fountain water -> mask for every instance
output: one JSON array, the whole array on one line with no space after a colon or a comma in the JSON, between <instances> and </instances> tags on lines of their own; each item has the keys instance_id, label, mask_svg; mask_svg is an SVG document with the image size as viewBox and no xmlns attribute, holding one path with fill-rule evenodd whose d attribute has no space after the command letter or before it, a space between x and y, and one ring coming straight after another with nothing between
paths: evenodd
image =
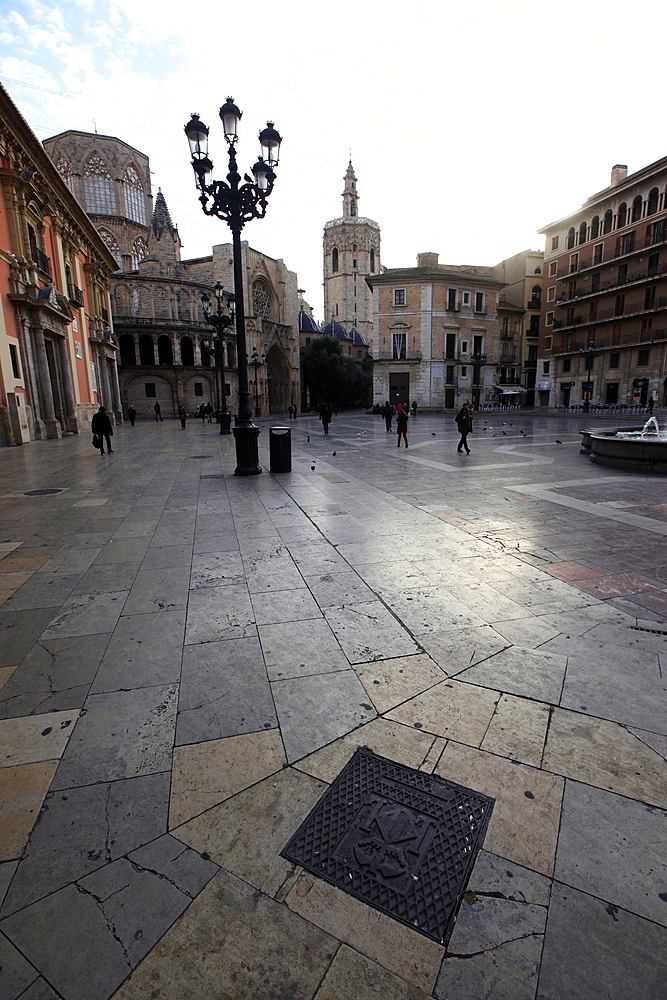
<instances>
[{"instance_id":1,"label":"fountain water","mask_svg":"<svg viewBox=\"0 0 667 1000\"><path fill-rule=\"evenodd\" d=\"M624 430L588 430L583 432L582 453L587 454L592 462L642 472L667 473L667 429L661 428L656 417L651 416L642 427L637 427Z\"/></svg>"},{"instance_id":2,"label":"fountain water","mask_svg":"<svg viewBox=\"0 0 667 1000\"><path fill-rule=\"evenodd\" d=\"M662 431L655 416L651 416L641 429L633 429L625 431L615 431L616 438L627 440L652 440L667 441L667 432Z\"/></svg>"}]
</instances>

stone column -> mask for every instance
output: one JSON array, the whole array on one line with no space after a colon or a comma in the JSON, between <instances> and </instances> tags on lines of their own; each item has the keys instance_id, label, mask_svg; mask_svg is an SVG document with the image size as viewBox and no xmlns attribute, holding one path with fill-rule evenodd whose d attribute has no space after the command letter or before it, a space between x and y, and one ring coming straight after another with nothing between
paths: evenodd
<instances>
[{"instance_id":1,"label":"stone column","mask_svg":"<svg viewBox=\"0 0 667 1000\"><path fill-rule=\"evenodd\" d=\"M193 346L193 354L194 366L201 366L201 361L200 342L201 338L197 336L192 336Z\"/></svg>"},{"instance_id":2,"label":"stone column","mask_svg":"<svg viewBox=\"0 0 667 1000\"><path fill-rule=\"evenodd\" d=\"M55 410L43 328L36 323L33 327L33 334L37 367L38 387L39 391L41 416L44 426L46 438L51 439L61 437L60 425L55 416Z\"/></svg>"},{"instance_id":3,"label":"stone column","mask_svg":"<svg viewBox=\"0 0 667 1000\"><path fill-rule=\"evenodd\" d=\"M172 344L173 364L176 365L182 366L182 360L180 336L178 335L172 335Z\"/></svg>"},{"instance_id":4,"label":"stone column","mask_svg":"<svg viewBox=\"0 0 667 1000\"><path fill-rule=\"evenodd\" d=\"M60 363L62 386L64 395L65 411L65 419L67 430L76 434L79 430L76 409L76 402L74 392L70 362L66 339L64 337L58 339L58 351Z\"/></svg>"},{"instance_id":5,"label":"stone column","mask_svg":"<svg viewBox=\"0 0 667 1000\"><path fill-rule=\"evenodd\" d=\"M117 361L117 356L111 360L111 387L113 403L113 407L117 423L124 423L123 416L122 403L118 376Z\"/></svg>"},{"instance_id":6,"label":"stone column","mask_svg":"<svg viewBox=\"0 0 667 1000\"><path fill-rule=\"evenodd\" d=\"M111 387L110 388L108 368L106 361L106 356L102 345L98 345L97 349L98 357L98 367L101 384L101 392L97 395L102 397L101 400L109 416L113 413Z\"/></svg>"}]
</instances>

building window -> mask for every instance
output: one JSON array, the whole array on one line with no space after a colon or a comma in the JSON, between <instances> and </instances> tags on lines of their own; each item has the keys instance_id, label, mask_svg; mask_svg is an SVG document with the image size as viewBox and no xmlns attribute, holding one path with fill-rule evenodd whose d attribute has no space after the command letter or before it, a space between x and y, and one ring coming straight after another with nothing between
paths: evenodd
<instances>
[{"instance_id":1,"label":"building window","mask_svg":"<svg viewBox=\"0 0 667 1000\"><path fill-rule=\"evenodd\" d=\"M641 195L637 195L633 200L632 215L632 222L640 221L642 216L643 199Z\"/></svg>"},{"instance_id":2,"label":"building window","mask_svg":"<svg viewBox=\"0 0 667 1000\"><path fill-rule=\"evenodd\" d=\"M393 302L394 306L401 306L406 304L405 288L401 288L399 289L394 289L393 298Z\"/></svg>"},{"instance_id":3,"label":"building window","mask_svg":"<svg viewBox=\"0 0 667 1000\"><path fill-rule=\"evenodd\" d=\"M624 201L618 208L617 219L617 229L625 226L627 221L627 205Z\"/></svg>"},{"instance_id":4,"label":"building window","mask_svg":"<svg viewBox=\"0 0 667 1000\"><path fill-rule=\"evenodd\" d=\"M644 309L648 310L656 308L656 285L653 284L646 287L644 295Z\"/></svg>"},{"instance_id":5,"label":"building window","mask_svg":"<svg viewBox=\"0 0 667 1000\"><path fill-rule=\"evenodd\" d=\"M473 357L479 357L483 350L483 335L473 335Z\"/></svg>"},{"instance_id":6,"label":"building window","mask_svg":"<svg viewBox=\"0 0 667 1000\"><path fill-rule=\"evenodd\" d=\"M9 346L10 355L13 377L18 380L20 379L20 372L17 349L15 345L11 344Z\"/></svg>"},{"instance_id":7,"label":"building window","mask_svg":"<svg viewBox=\"0 0 667 1000\"><path fill-rule=\"evenodd\" d=\"M659 198L659 191L657 187L654 187L649 193L646 216L654 214L658 210Z\"/></svg>"},{"instance_id":8,"label":"building window","mask_svg":"<svg viewBox=\"0 0 667 1000\"><path fill-rule=\"evenodd\" d=\"M470 298L470 291L462 291L462 305L469 307L471 299Z\"/></svg>"},{"instance_id":9,"label":"building window","mask_svg":"<svg viewBox=\"0 0 667 1000\"><path fill-rule=\"evenodd\" d=\"M465 378L466 376L467 378L467 366L462 366L461 369L461 376Z\"/></svg>"},{"instance_id":10,"label":"building window","mask_svg":"<svg viewBox=\"0 0 667 1000\"><path fill-rule=\"evenodd\" d=\"M574 227L570 227L567 237L566 246L567 249L571 249L575 246L576 238L576 232Z\"/></svg>"},{"instance_id":11,"label":"building window","mask_svg":"<svg viewBox=\"0 0 667 1000\"><path fill-rule=\"evenodd\" d=\"M600 221L599 216L595 215L593 218L591 223L590 236L591 239L595 239L598 237L600 229Z\"/></svg>"},{"instance_id":12,"label":"building window","mask_svg":"<svg viewBox=\"0 0 667 1000\"><path fill-rule=\"evenodd\" d=\"M454 366L446 366L446 371L445 380L447 384L454 384Z\"/></svg>"},{"instance_id":13,"label":"building window","mask_svg":"<svg viewBox=\"0 0 667 1000\"><path fill-rule=\"evenodd\" d=\"M194 385L194 395L199 397L203 396L203 383L197 382Z\"/></svg>"},{"instance_id":14,"label":"building window","mask_svg":"<svg viewBox=\"0 0 667 1000\"><path fill-rule=\"evenodd\" d=\"M552 336L546 336L545 339L545 350L547 351L551 351L552 349L552 340L553 340Z\"/></svg>"},{"instance_id":15,"label":"building window","mask_svg":"<svg viewBox=\"0 0 667 1000\"><path fill-rule=\"evenodd\" d=\"M609 368L614 369L619 368L620 360L620 353L612 353L609 357Z\"/></svg>"},{"instance_id":16,"label":"building window","mask_svg":"<svg viewBox=\"0 0 667 1000\"><path fill-rule=\"evenodd\" d=\"M120 270L122 265L120 249L112 233L105 229L100 228L98 231L99 235L116 261Z\"/></svg>"},{"instance_id":17,"label":"building window","mask_svg":"<svg viewBox=\"0 0 667 1000\"><path fill-rule=\"evenodd\" d=\"M599 291L601 282L601 276L600 272L596 272L598 273L593 274L591 280L591 291L595 292Z\"/></svg>"},{"instance_id":18,"label":"building window","mask_svg":"<svg viewBox=\"0 0 667 1000\"><path fill-rule=\"evenodd\" d=\"M604 234L607 234L611 232L613 227L613 213L611 209L609 209L605 212L603 230Z\"/></svg>"},{"instance_id":19,"label":"building window","mask_svg":"<svg viewBox=\"0 0 667 1000\"><path fill-rule=\"evenodd\" d=\"M405 360L406 356L406 343L407 337L405 331L394 331L392 334L392 356L394 360Z\"/></svg>"},{"instance_id":20,"label":"building window","mask_svg":"<svg viewBox=\"0 0 667 1000\"><path fill-rule=\"evenodd\" d=\"M483 292L475 292L475 300L474 311L477 313L485 313L485 296Z\"/></svg>"},{"instance_id":21,"label":"building window","mask_svg":"<svg viewBox=\"0 0 667 1000\"><path fill-rule=\"evenodd\" d=\"M156 397L156 387L155 383L145 383L145 394L146 398L152 398Z\"/></svg>"},{"instance_id":22,"label":"building window","mask_svg":"<svg viewBox=\"0 0 667 1000\"><path fill-rule=\"evenodd\" d=\"M353 269L357 270L357 258L353 258ZM356 280L356 276L355 274L355 278Z\"/></svg>"},{"instance_id":23,"label":"building window","mask_svg":"<svg viewBox=\"0 0 667 1000\"><path fill-rule=\"evenodd\" d=\"M453 288L449 288L447 294L447 309L450 311L455 311L457 307L457 290Z\"/></svg>"},{"instance_id":24,"label":"building window","mask_svg":"<svg viewBox=\"0 0 667 1000\"><path fill-rule=\"evenodd\" d=\"M551 302L555 300L556 286L550 286L547 291L547 301Z\"/></svg>"},{"instance_id":25,"label":"building window","mask_svg":"<svg viewBox=\"0 0 667 1000\"><path fill-rule=\"evenodd\" d=\"M254 315L262 319L269 320L271 319L272 296L270 291L265 282L260 279L253 282L252 289L252 304Z\"/></svg>"},{"instance_id":26,"label":"building window","mask_svg":"<svg viewBox=\"0 0 667 1000\"><path fill-rule=\"evenodd\" d=\"M559 236L557 235L552 237L552 241L551 246L552 251L557 249L559 244Z\"/></svg>"},{"instance_id":27,"label":"building window","mask_svg":"<svg viewBox=\"0 0 667 1000\"><path fill-rule=\"evenodd\" d=\"M625 254L630 253L634 250L635 233L631 232L623 236L620 241L620 254Z\"/></svg>"},{"instance_id":28,"label":"building window","mask_svg":"<svg viewBox=\"0 0 667 1000\"><path fill-rule=\"evenodd\" d=\"M137 270L138 268L139 261L144 260L148 255L148 247L146 241L143 237L138 237L134 242L132 246L131 257L131 266L132 270Z\"/></svg>"},{"instance_id":29,"label":"building window","mask_svg":"<svg viewBox=\"0 0 667 1000\"><path fill-rule=\"evenodd\" d=\"M569 266L570 273L574 273L578 270L579 264L579 257L578 252L570 256L570 268Z\"/></svg>"},{"instance_id":30,"label":"building window","mask_svg":"<svg viewBox=\"0 0 667 1000\"><path fill-rule=\"evenodd\" d=\"M374 249L370 249L370 272L373 273L375 272L375 253Z\"/></svg>"},{"instance_id":31,"label":"building window","mask_svg":"<svg viewBox=\"0 0 667 1000\"><path fill-rule=\"evenodd\" d=\"M650 244L655 244L664 241L665 235L665 220L663 219L652 224L650 239Z\"/></svg>"},{"instance_id":32,"label":"building window","mask_svg":"<svg viewBox=\"0 0 667 1000\"><path fill-rule=\"evenodd\" d=\"M587 234L587 224L584 220L580 225L579 232L579 245L580 245L586 242Z\"/></svg>"},{"instance_id":33,"label":"building window","mask_svg":"<svg viewBox=\"0 0 667 1000\"><path fill-rule=\"evenodd\" d=\"M456 358L456 334L447 333L445 336L445 358Z\"/></svg>"},{"instance_id":34,"label":"building window","mask_svg":"<svg viewBox=\"0 0 667 1000\"><path fill-rule=\"evenodd\" d=\"M554 261L550 261L549 266L549 276L552 277L557 276L558 262L559 261L555 260Z\"/></svg>"},{"instance_id":35,"label":"building window","mask_svg":"<svg viewBox=\"0 0 667 1000\"><path fill-rule=\"evenodd\" d=\"M335 246L332 251L332 272L337 272L339 268L339 254L338 250Z\"/></svg>"},{"instance_id":36,"label":"building window","mask_svg":"<svg viewBox=\"0 0 667 1000\"><path fill-rule=\"evenodd\" d=\"M571 370L571 358L563 358L562 369L563 373L569 373Z\"/></svg>"},{"instance_id":37,"label":"building window","mask_svg":"<svg viewBox=\"0 0 667 1000\"><path fill-rule=\"evenodd\" d=\"M89 214L116 215L116 203L112 176L106 164L98 154L93 153L84 167L83 186L86 208Z\"/></svg>"},{"instance_id":38,"label":"building window","mask_svg":"<svg viewBox=\"0 0 667 1000\"><path fill-rule=\"evenodd\" d=\"M602 262L603 258L604 244L600 243L595 246L594 250L593 263L598 264Z\"/></svg>"},{"instance_id":39,"label":"building window","mask_svg":"<svg viewBox=\"0 0 667 1000\"><path fill-rule=\"evenodd\" d=\"M647 366L649 363L650 351L647 349L642 349L638 351L637 366Z\"/></svg>"},{"instance_id":40,"label":"building window","mask_svg":"<svg viewBox=\"0 0 667 1000\"><path fill-rule=\"evenodd\" d=\"M615 299L614 316L620 316L624 315L625 305L625 293L620 294L616 295Z\"/></svg>"},{"instance_id":41,"label":"building window","mask_svg":"<svg viewBox=\"0 0 667 1000\"><path fill-rule=\"evenodd\" d=\"M550 371L550 361L543 361L542 366L542 374L544 375L548 375Z\"/></svg>"},{"instance_id":42,"label":"building window","mask_svg":"<svg viewBox=\"0 0 667 1000\"><path fill-rule=\"evenodd\" d=\"M461 350L463 354L467 354L468 352L468 341L462 341Z\"/></svg>"},{"instance_id":43,"label":"building window","mask_svg":"<svg viewBox=\"0 0 667 1000\"><path fill-rule=\"evenodd\" d=\"M545 321L545 325L548 326L553 326L554 314L553 312L547 312L546 314Z\"/></svg>"}]
</instances>

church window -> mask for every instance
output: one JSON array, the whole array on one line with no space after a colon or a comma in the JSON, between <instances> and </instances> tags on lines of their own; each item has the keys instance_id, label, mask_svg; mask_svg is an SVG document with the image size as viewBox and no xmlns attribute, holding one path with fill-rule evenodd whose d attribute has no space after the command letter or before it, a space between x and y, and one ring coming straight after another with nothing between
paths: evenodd
<instances>
[{"instance_id":1,"label":"church window","mask_svg":"<svg viewBox=\"0 0 667 1000\"><path fill-rule=\"evenodd\" d=\"M56 162L56 168L70 190L70 191L74 192L74 179L70 171L70 164L66 157L61 155Z\"/></svg>"},{"instance_id":2,"label":"church window","mask_svg":"<svg viewBox=\"0 0 667 1000\"><path fill-rule=\"evenodd\" d=\"M339 268L339 255L338 250L335 246L332 251L332 271L337 272Z\"/></svg>"},{"instance_id":3,"label":"church window","mask_svg":"<svg viewBox=\"0 0 667 1000\"><path fill-rule=\"evenodd\" d=\"M353 199L351 202L350 208L350 212L351 216L356 216L356 201Z\"/></svg>"},{"instance_id":4,"label":"church window","mask_svg":"<svg viewBox=\"0 0 667 1000\"><path fill-rule=\"evenodd\" d=\"M134 242L132 246L131 259L131 264L132 270L137 270L139 262L148 256L148 247L144 237L138 237Z\"/></svg>"},{"instance_id":5,"label":"church window","mask_svg":"<svg viewBox=\"0 0 667 1000\"><path fill-rule=\"evenodd\" d=\"M370 269L371 273L375 273L375 253L374 249L371 249L370 254Z\"/></svg>"},{"instance_id":6,"label":"church window","mask_svg":"<svg viewBox=\"0 0 667 1000\"><path fill-rule=\"evenodd\" d=\"M353 261L353 268L356 269L357 269L357 258L354 258Z\"/></svg>"},{"instance_id":7,"label":"church window","mask_svg":"<svg viewBox=\"0 0 667 1000\"><path fill-rule=\"evenodd\" d=\"M139 175L134 167L131 164L125 171L124 179L125 205L127 217L137 222L142 225L146 225L145 202L144 192L140 180Z\"/></svg>"},{"instance_id":8,"label":"church window","mask_svg":"<svg viewBox=\"0 0 667 1000\"><path fill-rule=\"evenodd\" d=\"M121 258L120 249L112 233L105 229L99 229L98 232L101 238L114 257L120 269L121 266Z\"/></svg>"},{"instance_id":9,"label":"church window","mask_svg":"<svg viewBox=\"0 0 667 1000\"><path fill-rule=\"evenodd\" d=\"M98 154L93 153L84 167L83 189L87 212L94 214L115 215L116 211L115 195L112 177L104 161Z\"/></svg>"},{"instance_id":10,"label":"church window","mask_svg":"<svg viewBox=\"0 0 667 1000\"><path fill-rule=\"evenodd\" d=\"M272 303L270 290L265 282L261 280L256 280L252 286L252 302L254 315L260 318L268 320L271 318L271 311Z\"/></svg>"}]
</instances>

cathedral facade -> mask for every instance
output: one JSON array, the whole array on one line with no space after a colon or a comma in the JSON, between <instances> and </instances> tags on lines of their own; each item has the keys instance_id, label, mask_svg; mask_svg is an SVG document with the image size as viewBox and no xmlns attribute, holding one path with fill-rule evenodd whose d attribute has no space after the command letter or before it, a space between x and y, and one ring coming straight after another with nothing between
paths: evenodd
<instances>
[{"instance_id":1,"label":"cathedral facade","mask_svg":"<svg viewBox=\"0 0 667 1000\"><path fill-rule=\"evenodd\" d=\"M380 227L374 220L359 215L359 197L357 191L357 179L350 160L344 179L343 204L343 216L325 223L323 241L324 293L324 312L326 324L340 324L347 332L358 331L366 345L373 345L373 295L365 280L369 276L377 275L381 272L380 249Z\"/></svg>"}]
</instances>

